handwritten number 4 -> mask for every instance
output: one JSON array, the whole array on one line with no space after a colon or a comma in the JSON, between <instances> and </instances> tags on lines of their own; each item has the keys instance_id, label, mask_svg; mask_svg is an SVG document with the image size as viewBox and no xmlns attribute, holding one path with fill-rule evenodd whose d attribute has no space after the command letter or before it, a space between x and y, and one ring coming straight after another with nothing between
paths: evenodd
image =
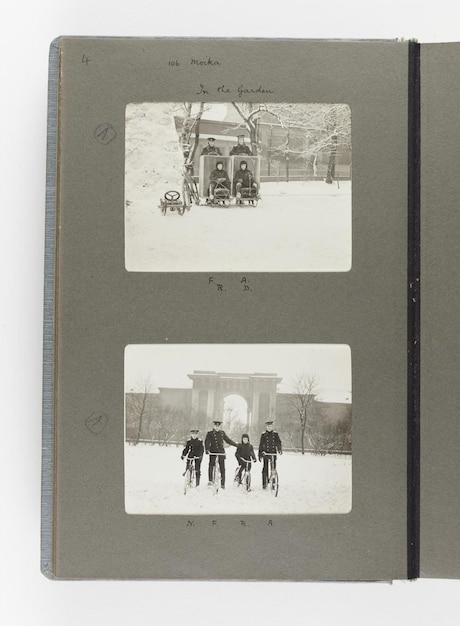
<instances>
[{"instance_id":1,"label":"handwritten number 4","mask_svg":"<svg viewBox=\"0 0 460 626\"><path fill-rule=\"evenodd\" d=\"M88 63L92 60L89 58L84 54L82 57L81 63L86 63L84 64L88 65Z\"/></svg>"}]
</instances>

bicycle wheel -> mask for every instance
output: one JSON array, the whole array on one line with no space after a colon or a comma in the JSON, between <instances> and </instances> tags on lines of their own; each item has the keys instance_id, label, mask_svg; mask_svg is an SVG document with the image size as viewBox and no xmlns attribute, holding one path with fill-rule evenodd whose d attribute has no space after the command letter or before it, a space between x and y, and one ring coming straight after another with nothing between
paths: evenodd
<instances>
[{"instance_id":1,"label":"bicycle wheel","mask_svg":"<svg viewBox=\"0 0 460 626\"><path fill-rule=\"evenodd\" d=\"M220 468L218 464L218 461L216 461L216 465L214 469L214 471L213 478L214 476L213 485L213 491L216 496L219 490L221 481L221 477Z\"/></svg>"},{"instance_id":2,"label":"bicycle wheel","mask_svg":"<svg viewBox=\"0 0 460 626\"><path fill-rule=\"evenodd\" d=\"M191 488L195 488L196 486L196 471L195 467L192 467L191 469L190 482L190 486Z\"/></svg>"},{"instance_id":3,"label":"bicycle wheel","mask_svg":"<svg viewBox=\"0 0 460 626\"><path fill-rule=\"evenodd\" d=\"M251 475L249 471L246 471L244 478L244 482L243 483L245 488L247 492L249 492L251 487Z\"/></svg>"},{"instance_id":4,"label":"bicycle wheel","mask_svg":"<svg viewBox=\"0 0 460 626\"><path fill-rule=\"evenodd\" d=\"M275 497L277 497L279 488L279 481L277 471L276 473L276 470L271 474L269 482L270 490L271 494Z\"/></svg>"},{"instance_id":5,"label":"bicycle wheel","mask_svg":"<svg viewBox=\"0 0 460 626\"><path fill-rule=\"evenodd\" d=\"M192 469L188 468L185 474L184 481L184 496L190 488L191 486L191 470Z\"/></svg>"}]
</instances>

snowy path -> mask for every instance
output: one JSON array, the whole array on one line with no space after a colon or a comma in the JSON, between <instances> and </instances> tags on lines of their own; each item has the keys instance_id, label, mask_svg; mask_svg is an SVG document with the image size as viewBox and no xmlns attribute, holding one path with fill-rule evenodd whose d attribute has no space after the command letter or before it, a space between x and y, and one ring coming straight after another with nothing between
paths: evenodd
<instances>
[{"instance_id":1,"label":"snowy path","mask_svg":"<svg viewBox=\"0 0 460 626\"><path fill-rule=\"evenodd\" d=\"M233 449L227 450L227 472L226 489L215 496L207 486L208 457L204 458L202 466L202 485L184 495L182 473L186 464L180 460L181 447L161 447L141 444L137 446L125 445L125 505L127 513L144 514L269 514L344 513L351 511L351 457L316 456L287 453L280 457L278 467L280 479L279 496L275 498L261 487L261 463L252 465L253 489L248 493L233 485L233 475L237 464Z\"/></svg>"},{"instance_id":2,"label":"snowy path","mask_svg":"<svg viewBox=\"0 0 460 626\"><path fill-rule=\"evenodd\" d=\"M342 182L340 189L321 182L293 183L266 183L261 186L262 199L256 207L231 205L228 209L194 205L183 217L169 210L165 217L157 207L161 194L149 185L127 192L128 206L126 212L126 268L132 271L348 271L351 266L351 182Z\"/></svg>"}]
</instances>

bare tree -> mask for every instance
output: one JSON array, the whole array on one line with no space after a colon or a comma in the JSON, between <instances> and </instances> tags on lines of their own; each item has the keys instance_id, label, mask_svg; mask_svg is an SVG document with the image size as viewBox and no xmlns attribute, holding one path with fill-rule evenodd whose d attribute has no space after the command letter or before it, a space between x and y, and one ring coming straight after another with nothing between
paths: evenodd
<instances>
[{"instance_id":1,"label":"bare tree","mask_svg":"<svg viewBox=\"0 0 460 626\"><path fill-rule=\"evenodd\" d=\"M259 147L260 143L259 138L259 126L260 116L262 113L267 111L267 106L263 104L243 103L238 103L232 102L232 104L237 111L244 122L245 127L249 132L251 147L253 154L256 155L259 153Z\"/></svg>"},{"instance_id":2,"label":"bare tree","mask_svg":"<svg viewBox=\"0 0 460 626\"><path fill-rule=\"evenodd\" d=\"M156 408L155 423L156 437L162 445L167 446L172 442L182 440L187 432L187 427L189 423L189 414L183 409L167 405Z\"/></svg>"},{"instance_id":3,"label":"bare tree","mask_svg":"<svg viewBox=\"0 0 460 626\"><path fill-rule=\"evenodd\" d=\"M288 448L297 449L299 445L300 435L300 428L298 416L291 412L283 415L283 419L279 421L279 433L283 443L283 447L286 449Z\"/></svg>"},{"instance_id":4,"label":"bare tree","mask_svg":"<svg viewBox=\"0 0 460 626\"><path fill-rule=\"evenodd\" d=\"M326 414L322 420L319 415L317 427L315 434L315 449L325 451L334 451L351 452L352 444L351 413L351 405L342 405L341 413L333 420L327 418Z\"/></svg>"},{"instance_id":5,"label":"bare tree","mask_svg":"<svg viewBox=\"0 0 460 626\"><path fill-rule=\"evenodd\" d=\"M182 147L184 158L184 163L188 164L192 163L199 143L199 136L200 122L204 112L205 102L200 102L198 106L198 111L196 108L196 103L187 102L182 104L182 111L183 115L181 127L179 131L181 147Z\"/></svg>"},{"instance_id":6,"label":"bare tree","mask_svg":"<svg viewBox=\"0 0 460 626\"><path fill-rule=\"evenodd\" d=\"M243 126L249 133L252 151L255 156L260 153L261 142L260 137L260 122L263 117L270 119L276 118L283 127L283 110L277 103L239 103L231 102L243 121ZM286 123L287 128L289 125L289 119Z\"/></svg>"},{"instance_id":7,"label":"bare tree","mask_svg":"<svg viewBox=\"0 0 460 626\"><path fill-rule=\"evenodd\" d=\"M145 429L145 424L152 416L152 407L149 400L152 396L154 385L150 378L146 377L136 385L136 387L128 394L126 394L126 435L128 438L128 429L134 438L134 444L137 445Z\"/></svg>"},{"instance_id":8,"label":"bare tree","mask_svg":"<svg viewBox=\"0 0 460 626\"><path fill-rule=\"evenodd\" d=\"M265 110L275 116L282 127L286 130L286 140L277 146L271 146L271 154L288 159L289 155L296 157L303 157L314 169L319 155L324 154L328 155L328 165L326 177L326 182L331 183L336 177L336 165L341 149L351 150L351 118L349 106L341 104L323 104L271 103ZM303 146L299 149L292 149L289 144L289 132L291 128L303 135Z\"/></svg>"},{"instance_id":9,"label":"bare tree","mask_svg":"<svg viewBox=\"0 0 460 626\"><path fill-rule=\"evenodd\" d=\"M305 455L305 436L307 432L310 447L316 448L315 434L317 417L316 412L317 381L314 375L299 374L294 379L292 385L294 392L289 395L289 402L296 413L299 420L301 436L301 452Z\"/></svg>"}]
</instances>

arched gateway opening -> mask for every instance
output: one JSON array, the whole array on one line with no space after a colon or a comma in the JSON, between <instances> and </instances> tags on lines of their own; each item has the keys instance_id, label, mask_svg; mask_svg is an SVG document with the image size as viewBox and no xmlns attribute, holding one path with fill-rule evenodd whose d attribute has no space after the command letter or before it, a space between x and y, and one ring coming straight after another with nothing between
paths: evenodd
<instances>
[{"instance_id":1,"label":"arched gateway opening","mask_svg":"<svg viewBox=\"0 0 460 626\"><path fill-rule=\"evenodd\" d=\"M282 379L275 373L222 373L211 371L195 371L187 376L193 381L192 394L192 415L199 428L203 430L208 429L214 419L219 419L226 424L225 412L228 411L227 422L232 425L232 420L228 420L231 411L238 411L238 420L244 423L243 432L247 432L252 439L263 430L263 424L266 419L275 417L276 409L276 397L277 387ZM246 412L244 412L242 401L246 406Z\"/></svg>"},{"instance_id":2,"label":"arched gateway opening","mask_svg":"<svg viewBox=\"0 0 460 626\"><path fill-rule=\"evenodd\" d=\"M240 394L228 394L224 399L223 422L223 427L226 433L233 439L239 442L241 435L249 429L249 415L247 402Z\"/></svg>"}]
</instances>

